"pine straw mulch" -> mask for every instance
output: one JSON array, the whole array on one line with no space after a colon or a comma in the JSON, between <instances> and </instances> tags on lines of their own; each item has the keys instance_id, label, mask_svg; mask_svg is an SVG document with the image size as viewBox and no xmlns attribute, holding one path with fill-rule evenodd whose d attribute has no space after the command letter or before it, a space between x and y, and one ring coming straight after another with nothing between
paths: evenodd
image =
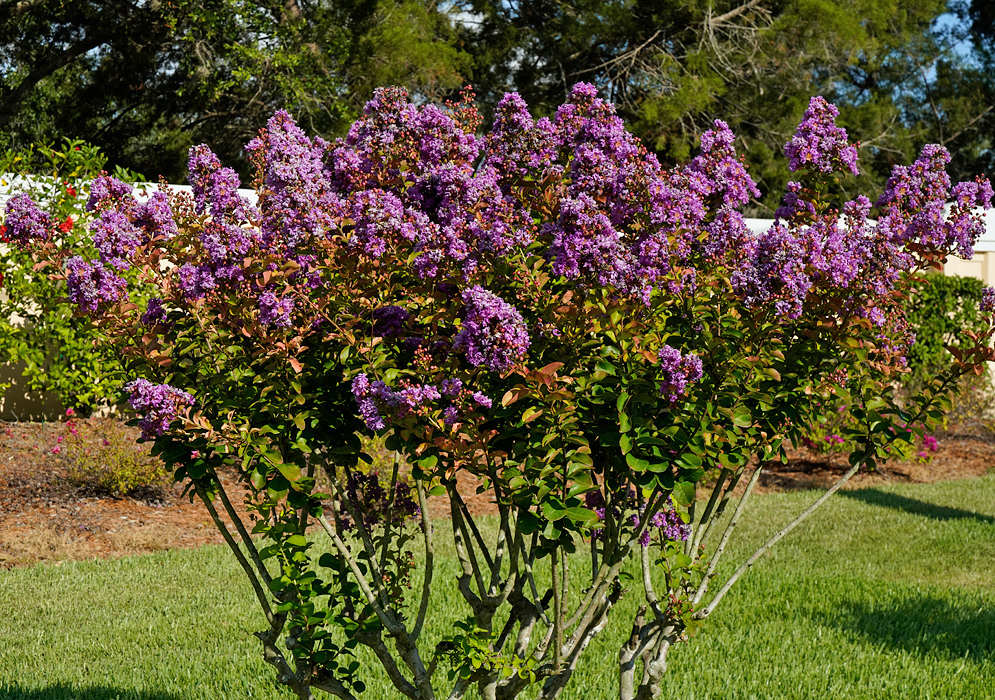
<instances>
[{"instance_id":1,"label":"pine straw mulch","mask_svg":"<svg viewBox=\"0 0 995 700\"><path fill-rule=\"evenodd\" d=\"M203 504L181 496L181 487L165 484L120 498L75 486L66 479L64 462L51 451L64 427L57 423L0 423L0 569L38 563L120 556L223 542ZM846 488L860 488L898 482L920 483L980 477L995 467L995 435L981 433L972 435L951 433L940 437L939 448L930 462L892 461L875 472L858 474ZM787 464L769 465L759 481L757 492L823 488L834 482L847 468L845 455L821 455L805 450L794 450ZM460 487L472 513L488 513L494 508L487 494L475 494L476 484L467 479ZM448 504L442 499L432 499L430 506L433 516L448 516ZM233 474L220 475L230 494L237 492L237 480Z\"/></svg>"}]
</instances>

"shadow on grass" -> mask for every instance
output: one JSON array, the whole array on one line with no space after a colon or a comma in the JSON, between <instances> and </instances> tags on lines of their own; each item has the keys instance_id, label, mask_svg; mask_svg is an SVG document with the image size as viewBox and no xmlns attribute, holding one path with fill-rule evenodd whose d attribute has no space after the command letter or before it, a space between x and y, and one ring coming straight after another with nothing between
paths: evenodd
<instances>
[{"instance_id":1,"label":"shadow on grass","mask_svg":"<svg viewBox=\"0 0 995 700\"><path fill-rule=\"evenodd\" d=\"M937 520L948 520L971 519L990 524L995 524L995 517L976 513L946 506L938 505L903 496L874 489L858 489L850 491L841 490L838 494L843 497L858 500L868 504L885 507Z\"/></svg>"},{"instance_id":2,"label":"shadow on grass","mask_svg":"<svg viewBox=\"0 0 995 700\"><path fill-rule=\"evenodd\" d=\"M995 660L995 612L976 599L965 599L954 601L922 596L899 600L853 601L830 614L822 610L814 616L825 625L843 630L852 630L877 643L894 649L916 654L937 656L942 658L971 660L976 663Z\"/></svg>"},{"instance_id":3,"label":"shadow on grass","mask_svg":"<svg viewBox=\"0 0 995 700\"><path fill-rule=\"evenodd\" d=\"M182 700L177 696L170 694L155 692L151 693L100 686L77 688L59 683L42 688L30 689L22 688L17 685L0 682L0 697L4 700Z\"/></svg>"}]
</instances>

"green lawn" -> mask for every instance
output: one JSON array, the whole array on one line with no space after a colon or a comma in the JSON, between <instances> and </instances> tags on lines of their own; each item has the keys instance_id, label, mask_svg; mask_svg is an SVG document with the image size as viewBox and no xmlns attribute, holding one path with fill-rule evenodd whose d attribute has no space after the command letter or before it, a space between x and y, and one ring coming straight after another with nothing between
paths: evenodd
<instances>
[{"instance_id":1,"label":"green lawn","mask_svg":"<svg viewBox=\"0 0 995 700\"><path fill-rule=\"evenodd\" d=\"M728 596L699 635L673 652L665 697L683 700L717 698L995 698L995 475L977 480L862 490L836 497L754 568ZM263 628L252 594L226 549L209 547L118 560L43 566L0 573L0 698L7 700L180 700L292 697L275 686L272 669L262 663L251 631ZM614 658L637 602L633 595L613 614L617 623L591 646L566 698L597 700L614 696ZM755 497L747 522L723 570L727 571L778 525L813 499L812 492ZM453 615L453 561L444 556L435 591L446 614ZM396 696L375 676L365 696L377 700ZM452 618L435 619L426 641L443 634Z\"/></svg>"}]
</instances>

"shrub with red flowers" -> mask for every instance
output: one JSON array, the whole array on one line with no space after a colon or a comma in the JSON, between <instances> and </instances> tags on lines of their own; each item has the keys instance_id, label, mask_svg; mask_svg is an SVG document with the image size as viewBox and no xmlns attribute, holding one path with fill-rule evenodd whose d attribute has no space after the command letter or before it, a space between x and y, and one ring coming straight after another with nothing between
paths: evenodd
<instances>
[{"instance_id":1,"label":"shrub with red flowers","mask_svg":"<svg viewBox=\"0 0 995 700\"><path fill-rule=\"evenodd\" d=\"M911 340L899 301L917 273L970 244L980 231L976 210L992 198L987 182L951 187L934 148L908 170L897 170L873 225L869 199L836 202L834 180L856 169L856 150L835 125L833 108L817 97L787 152L799 174L772 229L754 236L737 209L757 192L722 121L702 136L702 151L690 164L666 169L628 131L591 85L579 84L552 117L534 120L517 94L503 99L487 134L469 97L455 104L415 106L400 89L380 89L344 140L310 139L283 111L247 146L259 199L255 207L237 196L238 178L204 146L191 150L192 197L170 193L148 213L105 179L90 189L108 233L96 257L75 262L72 251L38 239L33 252L63 271L70 300L95 318L136 377L130 387L142 429L181 480L203 498L255 591L268 625L257 635L280 683L305 699L318 690L353 699L365 688L355 647L368 647L401 697L462 699L473 687L482 698L561 697L586 647L612 619L626 562L636 560L644 602L618 655L619 698L658 698L669 649L703 623L751 564L813 510L808 509L717 586L717 566L763 469L835 393L846 392L861 434L851 455L852 468L814 504L818 506L862 467L872 468L894 440L911 441L941 416L952 377L989 361L992 324L960 346L953 371L899 407L889 387ZM449 498L459 589L469 619L428 648L421 632L432 613L435 537L425 506L429 494ZM497 503L497 527L481 528L456 486L460 473L473 475ZM360 434L373 431L397 457L387 483L366 476ZM242 523L216 473L226 463L242 474L254 522ZM147 304L135 304L121 270L136 270L155 293ZM405 546L419 532L426 554L418 563ZM319 527L330 551L321 554L306 531ZM400 461L409 462L414 491L402 487ZM964 200L937 220L934 204ZM703 502L696 497L707 473L712 485ZM417 563L421 587L407 593ZM736 502L731 521L720 518Z\"/></svg>"}]
</instances>

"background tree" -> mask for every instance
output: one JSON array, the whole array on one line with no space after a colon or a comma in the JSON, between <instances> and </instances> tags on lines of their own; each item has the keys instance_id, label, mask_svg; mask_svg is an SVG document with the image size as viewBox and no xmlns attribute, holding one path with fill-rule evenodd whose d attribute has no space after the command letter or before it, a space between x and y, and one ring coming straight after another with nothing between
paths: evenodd
<instances>
[{"instance_id":1,"label":"background tree","mask_svg":"<svg viewBox=\"0 0 995 700\"><path fill-rule=\"evenodd\" d=\"M182 180L187 150L194 143L207 142L230 162L242 162L240 149L278 108L288 109L317 133L336 134L355 118L375 86L384 83L406 84L425 99L459 85L462 54L450 46L448 24L433 2L420 0L263 0L251 3L228 0L83 0L70 3L53 0L0 0L0 44L5 58L0 64L0 138L8 145L21 146L57 135L88 140L106 152L111 163L175 181Z\"/></svg>"},{"instance_id":2,"label":"background tree","mask_svg":"<svg viewBox=\"0 0 995 700\"><path fill-rule=\"evenodd\" d=\"M925 142L941 142L954 151L954 174L990 169L989 143L982 135L991 128L991 71L982 71L964 43L968 16L980 18L972 26L976 35L983 37L987 3L978 2L951 15L945 0L697 0L610 0L511 2L500 0L468 0L459 3L466 19L459 28L474 59L472 81L491 101L504 90L516 89L540 112L549 112L576 80L593 81L607 98L616 103L631 129L670 163L687 158L702 133L716 116L728 122L739 137L763 196L751 213L771 216L789 173L780 151L813 94L823 94L841 106L841 123L862 146L863 175L850 183L851 190L879 193L894 163L909 161Z\"/></svg>"}]
</instances>

